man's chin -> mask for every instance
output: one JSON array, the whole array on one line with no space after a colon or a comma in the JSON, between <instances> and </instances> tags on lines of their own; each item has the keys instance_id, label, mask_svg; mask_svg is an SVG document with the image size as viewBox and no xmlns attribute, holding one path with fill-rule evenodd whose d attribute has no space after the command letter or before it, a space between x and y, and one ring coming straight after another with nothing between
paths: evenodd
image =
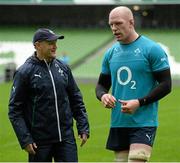
<instances>
[{"instance_id":1,"label":"man's chin","mask_svg":"<svg viewBox=\"0 0 180 163\"><path fill-rule=\"evenodd\" d=\"M51 58L53 59L56 58L56 54L51 54Z\"/></svg>"},{"instance_id":2,"label":"man's chin","mask_svg":"<svg viewBox=\"0 0 180 163\"><path fill-rule=\"evenodd\" d=\"M118 38L115 39L118 41L122 41L122 39Z\"/></svg>"},{"instance_id":3,"label":"man's chin","mask_svg":"<svg viewBox=\"0 0 180 163\"><path fill-rule=\"evenodd\" d=\"M116 36L116 40L119 41L123 40L122 39L121 37Z\"/></svg>"}]
</instances>

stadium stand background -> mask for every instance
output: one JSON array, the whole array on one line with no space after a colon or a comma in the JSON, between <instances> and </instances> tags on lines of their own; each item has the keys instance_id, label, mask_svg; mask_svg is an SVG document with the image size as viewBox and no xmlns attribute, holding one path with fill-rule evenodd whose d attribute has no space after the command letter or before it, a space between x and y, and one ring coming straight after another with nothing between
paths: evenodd
<instances>
[{"instance_id":1,"label":"stadium stand background","mask_svg":"<svg viewBox=\"0 0 180 163\"><path fill-rule=\"evenodd\" d=\"M86 64L86 67L80 67L83 63L87 63L86 60L93 55L98 53L103 54L103 51L99 52L98 51L109 42L113 40L112 35L108 26L108 15L110 10L116 6L121 5L126 5L130 7L134 13L136 21L136 27L140 29L178 29L180 26L180 1L178 0L0 0L0 27L22 27L48 27L52 29L56 28L61 29L66 29L65 33L66 37L65 46L61 45L60 50L58 48L58 55L65 51L70 54L71 68L75 69L74 73L77 76L83 74L90 76L90 72L86 73L85 70L92 70L92 76L97 76L94 70L99 70L102 57L97 55L95 60L92 67L92 63ZM4 65L0 65L0 77L4 67ZM94 36L91 34L93 29L99 29L92 32L100 35ZM32 30L25 32L25 33L32 36ZM93 41L94 37L95 38L100 40ZM88 43L85 39L91 39ZM108 31L103 34L104 29ZM10 79L12 76L13 73L10 73ZM30 41L25 39L20 41ZM71 30L73 29L77 30L74 32ZM4 28L0 31L3 33ZM0 36L0 40L4 41ZM79 70L75 68L79 66ZM88 34L92 36L87 37ZM75 37L71 36L74 34ZM17 29L16 31L18 35Z\"/></svg>"},{"instance_id":2,"label":"stadium stand background","mask_svg":"<svg viewBox=\"0 0 180 163\"><path fill-rule=\"evenodd\" d=\"M88 0L63 0L14 0L0 0L0 24L3 25L39 25L43 25L63 27L80 27L78 28L87 27L107 27L107 19L109 11L115 6L120 5L127 5L133 9L136 18L137 23L137 27L150 28L180 28L180 11L180 1L178 0L103 0Z\"/></svg>"}]
</instances>

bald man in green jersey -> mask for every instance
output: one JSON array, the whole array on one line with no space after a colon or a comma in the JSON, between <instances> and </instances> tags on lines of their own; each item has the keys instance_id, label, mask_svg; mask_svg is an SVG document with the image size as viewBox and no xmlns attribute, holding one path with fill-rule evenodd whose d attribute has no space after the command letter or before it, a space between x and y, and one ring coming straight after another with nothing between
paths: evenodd
<instances>
[{"instance_id":1,"label":"bald man in green jersey","mask_svg":"<svg viewBox=\"0 0 180 163\"><path fill-rule=\"evenodd\" d=\"M102 68L96 88L96 97L103 103L104 107L111 109L111 125L106 148L115 152L115 160L119 162L144 162L148 161L150 157L158 123L158 101L171 91L171 80L170 69L167 56L161 47L157 43L146 37L137 33L134 27L134 19L132 11L128 8L124 6L113 8L109 15L109 25L117 41L111 48L106 51L102 64ZM109 91L112 86L112 92Z\"/></svg>"}]
</instances>

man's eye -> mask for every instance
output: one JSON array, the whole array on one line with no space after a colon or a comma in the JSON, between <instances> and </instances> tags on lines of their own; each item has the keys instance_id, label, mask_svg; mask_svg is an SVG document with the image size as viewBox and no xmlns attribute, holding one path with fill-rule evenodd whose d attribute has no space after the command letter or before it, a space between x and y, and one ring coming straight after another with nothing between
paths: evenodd
<instances>
[{"instance_id":1,"label":"man's eye","mask_svg":"<svg viewBox=\"0 0 180 163\"><path fill-rule=\"evenodd\" d=\"M110 24L110 27L113 27L113 24Z\"/></svg>"},{"instance_id":2,"label":"man's eye","mask_svg":"<svg viewBox=\"0 0 180 163\"><path fill-rule=\"evenodd\" d=\"M119 26L123 23L116 23L117 26Z\"/></svg>"}]
</instances>

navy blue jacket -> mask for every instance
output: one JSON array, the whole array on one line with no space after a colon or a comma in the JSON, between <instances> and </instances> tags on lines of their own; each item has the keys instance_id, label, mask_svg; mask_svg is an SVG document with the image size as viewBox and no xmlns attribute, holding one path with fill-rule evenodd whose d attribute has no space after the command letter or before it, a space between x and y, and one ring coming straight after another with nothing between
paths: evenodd
<instances>
[{"instance_id":1,"label":"navy blue jacket","mask_svg":"<svg viewBox=\"0 0 180 163\"><path fill-rule=\"evenodd\" d=\"M24 148L26 145L34 142L38 144L46 144L59 142L64 141L69 141L74 142L73 121L73 117L76 121L77 129L79 134L85 133L89 135L89 125L86 110L83 101L81 93L72 75L70 68L59 60L55 59L49 64L44 61L39 60L35 55L29 57L26 61L15 73L14 80L10 97L9 106L9 117L19 141L22 148Z\"/></svg>"}]
</instances>

